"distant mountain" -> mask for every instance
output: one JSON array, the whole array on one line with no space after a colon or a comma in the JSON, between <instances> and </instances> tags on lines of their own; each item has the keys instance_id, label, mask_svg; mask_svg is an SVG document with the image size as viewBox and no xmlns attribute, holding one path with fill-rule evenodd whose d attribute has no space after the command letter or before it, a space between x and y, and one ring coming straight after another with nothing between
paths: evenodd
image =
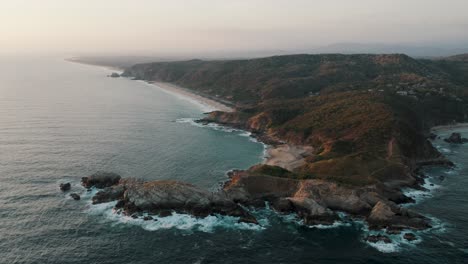
<instances>
[{"instance_id":1,"label":"distant mountain","mask_svg":"<svg viewBox=\"0 0 468 264\"><path fill-rule=\"evenodd\" d=\"M464 54L463 54L447 57L442 59L444 60L460 62L468 62L468 53Z\"/></svg>"}]
</instances>

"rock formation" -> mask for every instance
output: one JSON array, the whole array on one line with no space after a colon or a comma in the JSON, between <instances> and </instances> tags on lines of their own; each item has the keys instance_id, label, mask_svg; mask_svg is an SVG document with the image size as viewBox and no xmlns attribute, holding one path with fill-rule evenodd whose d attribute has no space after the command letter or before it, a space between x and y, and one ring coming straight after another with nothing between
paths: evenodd
<instances>
[{"instance_id":1,"label":"rock formation","mask_svg":"<svg viewBox=\"0 0 468 264\"><path fill-rule=\"evenodd\" d=\"M338 220L337 211L345 212L354 217L363 218L367 220L372 229L389 228L396 230L409 229L424 229L430 227L428 219L408 209L400 207L393 201L405 200L401 192L389 189L384 186L369 186L358 188L352 188L321 180L300 180L268 176L251 175L243 170L232 174L230 181L226 183L222 190L212 193L190 184L176 181L162 180L146 182L134 179L122 179L118 174L101 172L88 177L83 177L83 185L88 188L102 188L92 199L93 204L118 201L115 208L127 215L137 217L146 213L154 214L163 217L169 215L173 212L190 214L196 217L204 217L217 214L238 217L240 222L257 223L256 219L244 208L251 206L259 208L269 203L273 209L280 213L295 213L306 225L325 224L331 224Z\"/></svg>"},{"instance_id":2,"label":"rock formation","mask_svg":"<svg viewBox=\"0 0 468 264\"><path fill-rule=\"evenodd\" d=\"M69 183L61 183L59 186L60 190L64 192L67 191L69 191L71 188L71 184Z\"/></svg>"},{"instance_id":3,"label":"rock formation","mask_svg":"<svg viewBox=\"0 0 468 264\"><path fill-rule=\"evenodd\" d=\"M79 195L76 193L71 193L70 196L72 198L75 200L80 200L81 199L80 195Z\"/></svg>"},{"instance_id":4,"label":"rock formation","mask_svg":"<svg viewBox=\"0 0 468 264\"><path fill-rule=\"evenodd\" d=\"M83 184L88 188L94 187L99 188L105 187L92 198L93 204L96 204L113 201L119 201L116 207L121 208L126 215L137 215L144 212L164 216L169 216L171 211L190 214L197 217L205 217L209 215L216 214L238 217L240 222L257 223L256 219L238 204L229 199L222 193L211 193L190 184L174 181L163 180L148 182L132 179L127 179L115 181L121 177L115 174L101 173L97 176L87 177L83 178Z\"/></svg>"},{"instance_id":5,"label":"rock formation","mask_svg":"<svg viewBox=\"0 0 468 264\"><path fill-rule=\"evenodd\" d=\"M460 133L457 133L455 132L451 134L451 136L443 140L449 143L458 144L462 144L468 142L468 139L464 138L463 139Z\"/></svg>"}]
</instances>

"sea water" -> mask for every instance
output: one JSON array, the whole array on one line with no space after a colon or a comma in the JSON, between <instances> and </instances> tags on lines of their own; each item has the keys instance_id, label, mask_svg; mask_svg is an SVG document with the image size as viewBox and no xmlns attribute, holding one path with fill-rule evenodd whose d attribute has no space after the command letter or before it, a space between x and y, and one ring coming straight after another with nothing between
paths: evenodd
<instances>
[{"instance_id":1,"label":"sea water","mask_svg":"<svg viewBox=\"0 0 468 264\"><path fill-rule=\"evenodd\" d=\"M364 223L353 221L343 214L343 219L332 226L305 227L293 215L281 216L265 208L251 211L259 219L260 225L239 224L234 217L212 216L200 219L181 214L175 214L157 221L146 221L124 217L112 210L113 204L90 205L92 193L86 192L79 184L80 178L98 171L112 171L127 177L136 177L148 180L171 179L185 181L210 190L216 190L226 178L226 172L232 169L244 169L261 161L264 154L264 146L248 137L248 133L216 126L203 126L193 122L210 108L187 99L165 92L152 85L121 78L105 77L112 71L102 68L66 62L61 58L31 57L27 58L0 57L0 263L253 263L463 263L468 256L468 167L468 145L453 146L438 139L434 144L458 166L454 170L435 168L427 169L429 192L406 191L415 197L418 203L409 206L433 219L433 229L417 233L418 240L412 243L404 241L400 236L393 236L393 244L367 244L364 239L370 232ZM72 191L82 194L81 201L75 201L59 190L58 185L63 182L72 182ZM468 130L462 131L468 136Z\"/></svg>"}]
</instances>

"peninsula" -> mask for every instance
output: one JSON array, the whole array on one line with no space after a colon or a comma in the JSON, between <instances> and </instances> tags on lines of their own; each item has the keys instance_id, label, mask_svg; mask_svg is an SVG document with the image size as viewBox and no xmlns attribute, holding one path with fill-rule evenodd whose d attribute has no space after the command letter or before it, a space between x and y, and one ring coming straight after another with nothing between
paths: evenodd
<instances>
[{"instance_id":1,"label":"peninsula","mask_svg":"<svg viewBox=\"0 0 468 264\"><path fill-rule=\"evenodd\" d=\"M430 219L399 205L414 201L402 193L403 188L422 188L425 176L420 170L423 165L454 166L431 145L430 127L466 121L468 112L468 62L461 56L435 60L418 60L402 54L360 55L345 55L337 54L315 55L300 54L257 59L239 60L160 62L139 64L126 68L122 76L145 81L171 83L221 103L228 103L234 111L216 111L208 113L201 123L215 123L250 131L254 137L272 146L272 151L277 153L286 152L283 158L256 165L244 171L232 172L229 180L218 193L213 194L184 183L161 181L147 183L131 180L114 181L92 201L96 203L119 199L118 206L128 213L149 212L160 214L170 210L201 216L211 214L226 214L240 217L240 221L255 223L255 218L245 210L244 206L264 207L266 201L279 213L296 213L307 224L332 224L338 217L337 212L344 212L354 217L366 220L371 228L392 230L396 232L407 229L425 229L431 226Z\"/></svg>"}]
</instances>

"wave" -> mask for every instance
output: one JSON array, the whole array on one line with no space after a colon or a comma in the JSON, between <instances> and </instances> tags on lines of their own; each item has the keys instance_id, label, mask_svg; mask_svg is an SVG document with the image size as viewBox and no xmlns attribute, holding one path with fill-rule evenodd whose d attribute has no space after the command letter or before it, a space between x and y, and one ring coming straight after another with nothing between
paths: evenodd
<instances>
[{"instance_id":1,"label":"wave","mask_svg":"<svg viewBox=\"0 0 468 264\"><path fill-rule=\"evenodd\" d=\"M247 137L250 141L255 143L262 144L263 148L264 148L262 156L265 160L267 157L267 152L269 145L266 144L253 137L251 132L240 129L232 128L214 123L203 124L198 122L196 122L197 118L180 118L175 120L175 122L180 123L184 123L192 125L197 127L204 128L208 128L229 133L238 133L238 136Z\"/></svg>"},{"instance_id":2,"label":"wave","mask_svg":"<svg viewBox=\"0 0 468 264\"><path fill-rule=\"evenodd\" d=\"M421 234L424 231L404 230L399 234L387 234L386 229L382 230L369 230L368 225L364 222L359 222L362 226L363 234L363 240L368 246L372 247L380 252L385 253L393 253L398 252L404 249L409 249L414 247L422 241ZM382 235L390 238L391 242L387 243L380 241L375 243L367 241L366 238L372 235ZM415 234L417 240L409 241L404 238L404 234L410 232Z\"/></svg>"},{"instance_id":3,"label":"wave","mask_svg":"<svg viewBox=\"0 0 468 264\"><path fill-rule=\"evenodd\" d=\"M159 86L159 85L142 80L138 80L136 81L152 87L157 87L159 90L171 95L177 98L185 101L197 106L200 109L204 112L211 112L219 109L209 104L205 103L201 100L198 100L192 97L194 96L184 94L183 93L170 90L164 88Z\"/></svg>"},{"instance_id":4,"label":"wave","mask_svg":"<svg viewBox=\"0 0 468 264\"><path fill-rule=\"evenodd\" d=\"M198 231L210 233L214 232L217 228L228 229L259 231L266 229L261 225L239 222L238 223L239 217L216 215L212 215L202 218L197 218L187 214L183 214L174 212L170 215L166 217L160 217L156 215L145 214L137 218L127 216L114 209L116 202L111 202L95 205L90 205L87 210L92 215L102 216L106 220L118 224L138 226L148 231L152 231L172 229L191 231ZM150 218L150 220L144 220L145 217Z\"/></svg>"}]
</instances>

